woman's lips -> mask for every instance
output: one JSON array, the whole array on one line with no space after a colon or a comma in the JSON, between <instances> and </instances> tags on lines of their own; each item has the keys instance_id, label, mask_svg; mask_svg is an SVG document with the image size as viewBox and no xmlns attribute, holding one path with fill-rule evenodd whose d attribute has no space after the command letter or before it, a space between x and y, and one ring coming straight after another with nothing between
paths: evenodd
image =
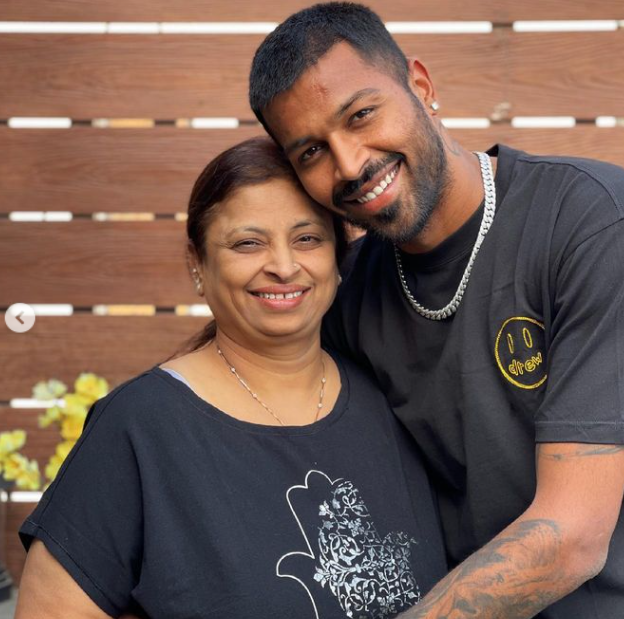
<instances>
[{"instance_id":1,"label":"woman's lips","mask_svg":"<svg viewBox=\"0 0 624 619\"><path fill-rule=\"evenodd\" d=\"M310 288L292 287L282 289L270 287L268 288L250 291L250 294L256 298L264 306L273 309L291 309L301 304Z\"/></svg>"}]
</instances>

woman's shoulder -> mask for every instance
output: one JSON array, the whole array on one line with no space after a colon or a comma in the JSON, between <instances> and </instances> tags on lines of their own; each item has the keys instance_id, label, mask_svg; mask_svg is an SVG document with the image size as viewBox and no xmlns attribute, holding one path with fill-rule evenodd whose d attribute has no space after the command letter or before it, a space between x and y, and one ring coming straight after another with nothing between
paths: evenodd
<instances>
[{"instance_id":1,"label":"woman's shoulder","mask_svg":"<svg viewBox=\"0 0 624 619\"><path fill-rule=\"evenodd\" d=\"M115 387L107 394L95 402L89 410L85 423L85 429L93 422L100 422L105 419L108 423L112 423L120 427L127 427L135 421L140 420L147 415L153 416L163 409L163 405L172 394L171 386L158 372L158 366L153 366L127 379Z\"/></svg>"}]
</instances>

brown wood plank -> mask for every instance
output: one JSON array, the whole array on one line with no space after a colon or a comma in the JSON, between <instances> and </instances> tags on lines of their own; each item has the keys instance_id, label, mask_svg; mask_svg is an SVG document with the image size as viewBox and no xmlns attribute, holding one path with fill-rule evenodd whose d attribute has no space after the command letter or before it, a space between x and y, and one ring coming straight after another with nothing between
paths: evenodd
<instances>
[{"instance_id":1,"label":"brown wood plank","mask_svg":"<svg viewBox=\"0 0 624 619\"><path fill-rule=\"evenodd\" d=\"M241 0L235 3L228 0L175 0L151 0L147 2L126 2L122 0L109 0L101 2L90 0L28 0L3 0L0 10L0 20L50 21L281 21L289 15L311 4L308 0L269 0L261 3L251 0ZM609 19L624 19L624 10L621 0L601 0L589 3L584 0L485 0L470 3L463 0L396 0L392 3L381 0L369 0L365 4L380 14L384 20L399 21L488 20L504 23L516 20Z\"/></svg>"},{"instance_id":2,"label":"brown wood plank","mask_svg":"<svg viewBox=\"0 0 624 619\"><path fill-rule=\"evenodd\" d=\"M486 130L476 130L460 129L452 130L451 134L464 146L472 150L483 150L498 142L530 153L544 155L553 154L593 158L609 162L624 167L624 127L608 129L585 125L580 125L572 129L515 129L507 125L495 125Z\"/></svg>"},{"instance_id":3,"label":"brown wood plank","mask_svg":"<svg viewBox=\"0 0 624 619\"><path fill-rule=\"evenodd\" d=\"M101 129L78 127L66 130L15 130L0 126L0 212L50 210L68 210L74 213L113 212L146 212L165 213L186 212L188 199L193 183L205 165L222 150L251 136L264 134L263 128L259 126L228 130L199 130L158 127L151 129Z\"/></svg>"},{"instance_id":4,"label":"brown wood plank","mask_svg":"<svg viewBox=\"0 0 624 619\"><path fill-rule=\"evenodd\" d=\"M206 163L220 151L248 137L264 133L260 127L247 127L236 130L196 130L159 127L152 129L99 129L79 127L66 130L14 130L0 127L0 212L44 210L68 210L75 213L110 212L150 212L163 213L186 212L188 195L195 179ZM582 124L572 129L513 129L503 123L486 130L452 131L459 136L466 136L473 149L498 141L507 141L529 151L551 152L599 158L624 166L624 128L605 129Z\"/></svg>"},{"instance_id":5,"label":"brown wood plank","mask_svg":"<svg viewBox=\"0 0 624 619\"><path fill-rule=\"evenodd\" d=\"M186 339L202 329L209 319L205 317L191 317L159 314L151 317L118 317L78 314L68 317L38 317L33 328L27 333L17 334L5 329L0 333L0 359L11 359L11 364L4 364L0 379L0 401L8 402L12 398L32 398L32 389L37 382L54 378L61 380L70 388L81 372L93 372L107 379L112 388L158 363L174 353Z\"/></svg>"},{"instance_id":6,"label":"brown wood plank","mask_svg":"<svg viewBox=\"0 0 624 619\"><path fill-rule=\"evenodd\" d=\"M32 512L36 508L36 503L13 503L9 502L6 506L6 514L5 537L6 566L13 579L15 585L18 587L26 557L26 553L18 535L18 531L22 523Z\"/></svg>"},{"instance_id":7,"label":"brown wood plank","mask_svg":"<svg viewBox=\"0 0 624 619\"><path fill-rule=\"evenodd\" d=\"M498 30L490 34L474 35L469 34L453 35L397 35L395 39L408 57L416 56L425 64L436 87L437 97L443 107L443 115L459 117L489 117L506 97L503 60L505 56L509 32L505 30Z\"/></svg>"},{"instance_id":8,"label":"brown wood plank","mask_svg":"<svg viewBox=\"0 0 624 619\"><path fill-rule=\"evenodd\" d=\"M232 116L244 119L253 119L247 100L248 74L252 56L262 39L261 35L195 35L14 35L0 36L0 81L3 85L3 94L0 100L0 119L15 116L68 116L75 119L106 118L144 118L167 119L212 116ZM500 32L484 35L401 35L396 38L409 54L420 53L437 79L446 113L457 116L488 115L503 98L503 56L506 33Z\"/></svg>"},{"instance_id":9,"label":"brown wood plank","mask_svg":"<svg viewBox=\"0 0 624 619\"><path fill-rule=\"evenodd\" d=\"M0 105L0 117L21 116L69 116L76 119L99 117L141 117L165 119L205 116L234 116L244 119L253 119L247 103L248 71L252 56L262 37L258 35L225 36L93 35L4 35L0 40L0 56L6 59L0 66L0 82L5 86ZM491 116L501 103L510 103L512 115L575 115L581 118L622 114L624 103L624 31L589 33L513 33L507 28L485 35L398 35L397 40L409 55L418 54L430 69L445 114L449 116Z\"/></svg>"},{"instance_id":10,"label":"brown wood plank","mask_svg":"<svg viewBox=\"0 0 624 619\"><path fill-rule=\"evenodd\" d=\"M613 32L591 33L587 32L550 34L546 33L510 33L509 54L505 61L509 70L508 83L511 114L515 116L546 115L570 115L579 118L594 118L601 115L624 116L624 28Z\"/></svg>"},{"instance_id":11,"label":"brown wood plank","mask_svg":"<svg viewBox=\"0 0 624 619\"><path fill-rule=\"evenodd\" d=\"M0 99L0 118L15 116L68 116L75 119L106 117L167 119L212 116L253 117L247 102L247 78L253 53L263 36L117 35L13 35L0 36L0 82L6 86Z\"/></svg>"},{"instance_id":12,"label":"brown wood plank","mask_svg":"<svg viewBox=\"0 0 624 619\"><path fill-rule=\"evenodd\" d=\"M91 306L97 304L141 303L169 307L179 304L193 303L197 300L185 262L185 223L172 220L158 220L150 222L100 222L75 220L70 222L48 223L24 223L0 220L0 262L3 272L3 284L0 290L0 308L17 302L32 303L69 303L79 306Z\"/></svg>"}]
</instances>

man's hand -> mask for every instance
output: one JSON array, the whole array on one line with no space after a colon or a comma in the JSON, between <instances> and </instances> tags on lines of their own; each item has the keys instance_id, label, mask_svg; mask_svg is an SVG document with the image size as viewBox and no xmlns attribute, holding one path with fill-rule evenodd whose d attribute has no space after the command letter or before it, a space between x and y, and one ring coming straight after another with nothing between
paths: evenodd
<instances>
[{"instance_id":1,"label":"man's hand","mask_svg":"<svg viewBox=\"0 0 624 619\"><path fill-rule=\"evenodd\" d=\"M531 506L515 521L484 547L469 557L449 574L416 606L400 615L398 619L528 619L563 597L600 572L606 560L610 540L620 512L624 491L624 446L568 443L564 444L539 444L537 451L537 491Z\"/></svg>"}]
</instances>

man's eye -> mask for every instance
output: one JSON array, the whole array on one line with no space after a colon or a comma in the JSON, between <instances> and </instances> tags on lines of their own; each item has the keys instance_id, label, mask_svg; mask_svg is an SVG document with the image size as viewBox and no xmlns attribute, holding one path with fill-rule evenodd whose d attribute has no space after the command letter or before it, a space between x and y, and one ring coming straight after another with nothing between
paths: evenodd
<instances>
[{"instance_id":1,"label":"man's eye","mask_svg":"<svg viewBox=\"0 0 624 619\"><path fill-rule=\"evenodd\" d=\"M304 151L300 157L300 161L304 161L308 160L313 156L319 151L321 147L317 145L318 146L313 146Z\"/></svg>"},{"instance_id":2,"label":"man's eye","mask_svg":"<svg viewBox=\"0 0 624 619\"><path fill-rule=\"evenodd\" d=\"M370 114L373 110L373 108L365 108L363 109L358 111L353 115L353 119L358 120L360 120L364 118Z\"/></svg>"}]
</instances>

